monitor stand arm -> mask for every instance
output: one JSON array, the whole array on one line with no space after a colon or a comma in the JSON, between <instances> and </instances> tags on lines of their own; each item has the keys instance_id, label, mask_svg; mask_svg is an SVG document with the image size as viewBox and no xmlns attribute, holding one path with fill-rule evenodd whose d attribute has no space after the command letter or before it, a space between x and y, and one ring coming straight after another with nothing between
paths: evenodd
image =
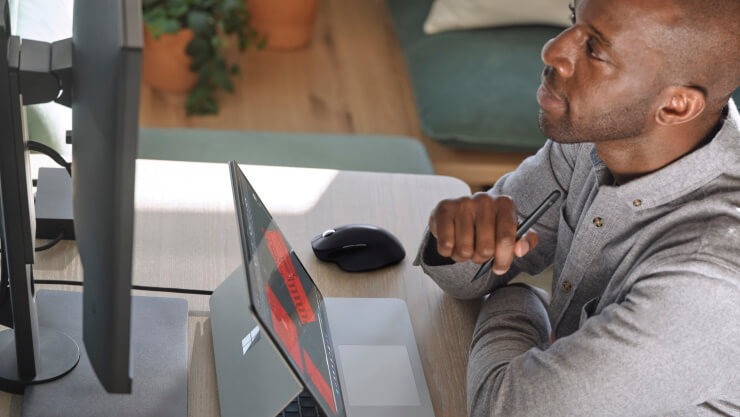
<instances>
[{"instance_id":1,"label":"monitor stand arm","mask_svg":"<svg viewBox=\"0 0 740 417\"><path fill-rule=\"evenodd\" d=\"M10 62L17 62L20 76L20 85L23 96L23 104L28 105L45 103L53 101L71 107L72 63L72 39L68 38L52 43L25 39L20 42L20 50L15 52L19 56L11 58Z\"/></svg>"},{"instance_id":2,"label":"monitor stand arm","mask_svg":"<svg viewBox=\"0 0 740 417\"><path fill-rule=\"evenodd\" d=\"M21 392L26 385L55 379L65 374L75 367L80 357L79 348L73 339L55 330L39 327L33 279L34 250L33 233L35 227L27 150L22 131L21 110L22 103L21 74L24 64L34 68L34 56L43 55L43 49L30 42L30 64L26 64L29 59L23 57L20 37L10 36L7 12L4 1L0 1L0 9L3 13L3 22L0 26L0 58L7 58L7 65L0 65L0 123L5 134L0 141L0 198L3 228L2 233L3 261L9 284L3 291L9 291L12 311L13 329L0 332L0 389L12 392ZM57 91L50 95L55 99L59 94L59 81L51 82L41 77L33 81L40 83L27 96L33 100L41 100L40 92L45 89ZM51 69L51 46L47 55Z\"/></svg>"},{"instance_id":3,"label":"monitor stand arm","mask_svg":"<svg viewBox=\"0 0 740 417\"><path fill-rule=\"evenodd\" d=\"M71 106L72 84L72 37L51 43L14 37L11 42L18 46L10 49L9 57L10 67L15 69L19 75L20 85L24 105L42 104L53 101L66 106ZM36 200L43 213L37 213L36 238L53 239L60 235L66 240L74 240L73 219L71 212L72 191L71 182L63 170L51 170L42 178L40 174ZM61 188L52 189L46 184L41 184L44 179L51 185ZM68 131L66 143L71 143L71 136Z\"/></svg>"}]
</instances>

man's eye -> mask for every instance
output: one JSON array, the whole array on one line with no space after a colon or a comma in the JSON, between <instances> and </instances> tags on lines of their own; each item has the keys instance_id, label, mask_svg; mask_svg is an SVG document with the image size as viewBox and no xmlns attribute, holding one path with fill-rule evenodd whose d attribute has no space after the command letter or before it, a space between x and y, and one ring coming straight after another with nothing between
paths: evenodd
<instances>
[{"instance_id":1,"label":"man's eye","mask_svg":"<svg viewBox=\"0 0 740 417\"><path fill-rule=\"evenodd\" d=\"M586 49L587 53L590 57L600 61L602 61L602 60L598 55L593 46L594 40L593 38L589 37L589 38L586 43Z\"/></svg>"}]
</instances>

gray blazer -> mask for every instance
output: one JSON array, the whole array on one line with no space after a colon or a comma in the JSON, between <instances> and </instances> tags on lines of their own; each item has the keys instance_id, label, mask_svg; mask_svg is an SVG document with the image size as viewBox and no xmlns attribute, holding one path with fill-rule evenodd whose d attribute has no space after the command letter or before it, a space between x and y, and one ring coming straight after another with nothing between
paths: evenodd
<instances>
[{"instance_id":1,"label":"gray blazer","mask_svg":"<svg viewBox=\"0 0 740 417\"><path fill-rule=\"evenodd\" d=\"M468 371L468 404L470 416L627 416L740 415L740 129L740 115L731 100L722 128L711 142L658 171L617 187L590 143L565 145L549 142L534 156L526 160L516 171L499 180L490 193L512 195L521 219L552 190L559 189L566 196L535 225L541 243L504 276L494 275L469 283L478 266L472 263L445 265L428 254L436 252L434 238L426 234L416 261L445 291L458 298L478 298L490 293L481 310L472 341ZM538 273L551 264L555 269L550 303L529 287L505 285L518 272Z\"/></svg>"}]
</instances>

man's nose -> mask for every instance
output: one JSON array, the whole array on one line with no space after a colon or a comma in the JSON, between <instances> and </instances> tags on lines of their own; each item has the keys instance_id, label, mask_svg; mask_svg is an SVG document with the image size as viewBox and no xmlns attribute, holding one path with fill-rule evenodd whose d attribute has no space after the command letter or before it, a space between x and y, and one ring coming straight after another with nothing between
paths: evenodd
<instances>
[{"instance_id":1,"label":"man's nose","mask_svg":"<svg viewBox=\"0 0 740 417\"><path fill-rule=\"evenodd\" d=\"M571 27L562 32L556 37L547 41L543 47L541 54L541 58L544 64L552 68L557 72L557 75L565 78L572 77L574 70L577 50L575 48L574 35Z\"/></svg>"}]
</instances>

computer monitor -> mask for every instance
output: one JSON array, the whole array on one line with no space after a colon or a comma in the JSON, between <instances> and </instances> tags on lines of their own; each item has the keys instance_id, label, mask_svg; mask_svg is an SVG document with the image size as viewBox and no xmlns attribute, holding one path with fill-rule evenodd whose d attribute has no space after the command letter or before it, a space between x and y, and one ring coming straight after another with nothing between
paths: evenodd
<instances>
[{"instance_id":1,"label":"computer monitor","mask_svg":"<svg viewBox=\"0 0 740 417\"><path fill-rule=\"evenodd\" d=\"M131 392L130 365L131 299L135 164L138 135L138 116L142 39L142 13L140 0L76 0L74 5L73 26L73 92L72 96L73 122L73 205L76 240L84 270L83 332L86 349L92 365L101 381L109 392Z\"/></svg>"},{"instance_id":2,"label":"computer monitor","mask_svg":"<svg viewBox=\"0 0 740 417\"><path fill-rule=\"evenodd\" d=\"M51 92L51 97L63 102L71 100L73 112L73 197L75 232L84 274L82 310L84 343L91 365L105 390L112 393L131 393L131 297L135 164L138 129L138 111L142 24L141 0L76 0L74 4L73 39L51 44L23 40L11 35L7 0L0 0L3 19L0 30L0 198L3 261L8 277L14 329L0 333L0 389L15 392L22 391L26 385L52 381L65 375L76 365L80 354L74 341L53 329L40 328L33 282L34 245L34 217L28 158L20 106L30 104L26 98L50 95L37 91L43 83L32 81L55 77L61 90ZM38 67L48 66L49 74L38 74ZM35 74L24 74L25 67L32 67Z\"/></svg>"}]
</instances>

